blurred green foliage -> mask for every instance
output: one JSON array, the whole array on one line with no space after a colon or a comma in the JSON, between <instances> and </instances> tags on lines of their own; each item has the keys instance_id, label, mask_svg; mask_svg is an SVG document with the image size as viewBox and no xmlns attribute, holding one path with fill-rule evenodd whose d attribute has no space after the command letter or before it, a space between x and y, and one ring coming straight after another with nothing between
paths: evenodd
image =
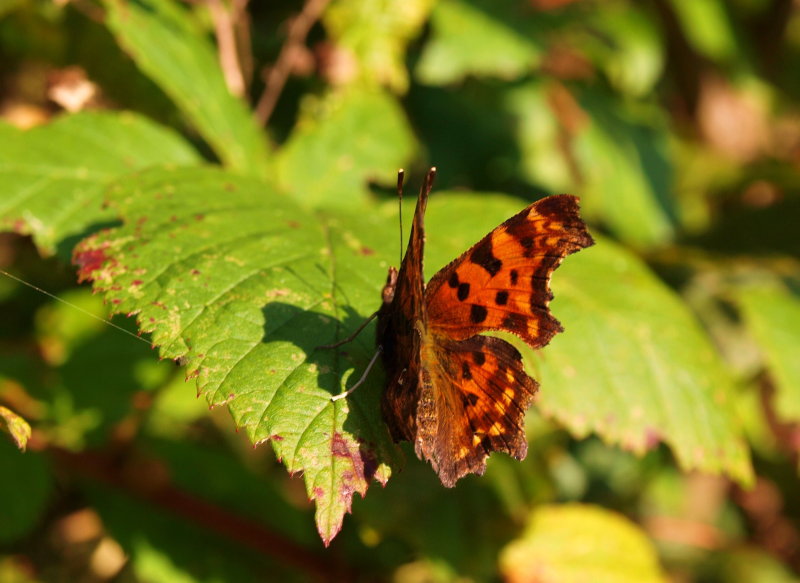
<instances>
[{"instance_id":1,"label":"blurred green foliage","mask_svg":"<svg viewBox=\"0 0 800 583\"><path fill-rule=\"evenodd\" d=\"M17 279L0 274L0 581L238 581L291 580L788 582L800 579L800 500L797 496L800 407L800 108L800 10L792 0L465 0L253 2L151 0L57 3L17 0L0 4L0 269ZM316 345L345 336L377 307L387 266L397 263L397 207L391 192L396 167L407 166L414 185L430 164L440 171L427 219L426 271L430 275L532 199L558 192L576 193L599 245L568 259L554 276L552 309L567 331L525 360L542 387L538 404L528 414L529 455L523 462L492 455L485 477L470 476L447 491L407 445L395 451L379 422L380 371L353 398L334 404L327 398L360 374L373 351L369 329L344 353L314 351ZM76 270L98 293L76 284Z\"/></svg>"}]
</instances>

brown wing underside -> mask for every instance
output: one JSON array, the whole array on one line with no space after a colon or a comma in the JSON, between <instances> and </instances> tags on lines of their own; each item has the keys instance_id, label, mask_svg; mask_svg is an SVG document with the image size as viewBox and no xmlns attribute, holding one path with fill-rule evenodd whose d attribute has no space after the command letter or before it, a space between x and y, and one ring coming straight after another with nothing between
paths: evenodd
<instances>
[{"instance_id":1,"label":"brown wing underside","mask_svg":"<svg viewBox=\"0 0 800 583\"><path fill-rule=\"evenodd\" d=\"M497 338L485 336L476 336L462 341L453 341L443 338L422 347L421 359L420 399L417 411L417 432L415 447L418 457L430 461L445 487L453 487L457 480L469 473L483 474L486 466L486 459L492 451L504 452L518 459L523 459L528 451L524 428L524 417L537 389L537 383L525 373L519 352L507 342Z\"/></svg>"},{"instance_id":2,"label":"brown wing underside","mask_svg":"<svg viewBox=\"0 0 800 583\"><path fill-rule=\"evenodd\" d=\"M570 195L557 195L540 200L506 221L458 258L435 275L429 283L425 294L428 325L434 333L457 339L465 339L487 330L505 330L519 336L534 348L546 345L553 336L562 330L558 321L550 314L548 306L552 296L549 286L550 275L567 255L594 244L578 214L577 198Z\"/></svg>"}]
</instances>

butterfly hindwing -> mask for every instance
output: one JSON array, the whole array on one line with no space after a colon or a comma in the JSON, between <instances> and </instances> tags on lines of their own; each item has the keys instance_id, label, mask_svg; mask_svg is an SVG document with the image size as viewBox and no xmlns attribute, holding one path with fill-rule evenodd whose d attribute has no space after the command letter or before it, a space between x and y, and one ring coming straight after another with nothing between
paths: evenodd
<instances>
[{"instance_id":1,"label":"butterfly hindwing","mask_svg":"<svg viewBox=\"0 0 800 583\"><path fill-rule=\"evenodd\" d=\"M430 400L433 413L419 419L419 430L415 446L419 457L430 460L445 487L452 487L458 479L469 473L482 474L486 466L486 459L492 451L504 452L518 459L525 458L527 447L524 428L524 415L537 389L537 383L525 373L519 352L508 343L498 338L483 336L475 336L466 340L456 341L440 338L428 343L423 342L421 361L421 404Z\"/></svg>"},{"instance_id":2,"label":"butterfly hindwing","mask_svg":"<svg viewBox=\"0 0 800 583\"><path fill-rule=\"evenodd\" d=\"M569 195L558 195L543 199L531 205L499 226L466 252L435 275L427 286L425 296L429 327L454 339L465 339L486 330L505 330L517 335L534 348L546 345L562 328L547 306L552 296L549 286L550 275L566 256L594 243L578 213L577 198Z\"/></svg>"}]
</instances>

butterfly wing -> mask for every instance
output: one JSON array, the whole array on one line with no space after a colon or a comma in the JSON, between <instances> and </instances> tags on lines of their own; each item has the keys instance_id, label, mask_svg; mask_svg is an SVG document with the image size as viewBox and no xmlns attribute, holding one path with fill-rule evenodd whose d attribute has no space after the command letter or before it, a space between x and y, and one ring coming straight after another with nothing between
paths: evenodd
<instances>
[{"instance_id":1,"label":"butterfly wing","mask_svg":"<svg viewBox=\"0 0 800 583\"><path fill-rule=\"evenodd\" d=\"M382 359L387 376L387 385L382 398L383 416L395 441L414 440L417 432L417 412L419 399L420 351L421 336L419 332L425 325L426 318L424 292L423 260L424 242L424 216L428 197L435 175L435 169L431 169L422 187L412 222L408 247L398 271L390 267L388 278L382 293L383 302L378 312L376 341L382 352Z\"/></svg>"},{"instance_id":2,"label":"butterfly wing","mask_svg":"<svg viewBox=\"0 0 800 583\"><path fill-rule=\"evenodd\" d=\"M525 373L519 352L508 343L498 338L478 335L463 341L451 341L444 339L434 343L422 343L422 376L418 423L419 429L415 445L417 456L429 460L445 487L453 487L459 478L469 473L483 474L486 466L486 459L492 451L504 452L518 459L523 459L528 451L524 428L524 417L537 389L537 383Z\"/></svg>"},{"instance_id":3,"label":"butterfly wing","mask_svg":"<svg viewBox=\"0 0 800 583\"><path fill-rule=\"evenodd\" d=\"M554 335L562 330L560 323L551 314L548 307L552 294L549 288L550 275L566 256L594 243L578 213L577 197L567 195L557 195L540 200L504 222L475 245L436 274L428 284L425 297L429 325L434 332L453 339L465 339L487 330L503 330L516 334L534 348L546 345Z\"/></svg>"},{"instance_id":4,"label":"butterfly wing","mask_svg":"<svg viewBox=\"0 0 800 583\"><path fill-rule=\"evenodd\" d=\"M544 346L562 327L549 311L548 304L552 296L549 287L549 277L565 256L593 243L578 213L577 199L566 194L542 199L506 221L433 277L425 292L426 325L420 339L420 375L416 438L417 455L431 461L444 485L449 486L468 473L483 473L487 458L492 451L502 451L518 459L524 458L527 452L524 424L524 415L537 389L537 384L524 370L520 353L505 340L479 334L491 330L505 330L516 334L533 347Z\"/></svg>"}]
</instances>

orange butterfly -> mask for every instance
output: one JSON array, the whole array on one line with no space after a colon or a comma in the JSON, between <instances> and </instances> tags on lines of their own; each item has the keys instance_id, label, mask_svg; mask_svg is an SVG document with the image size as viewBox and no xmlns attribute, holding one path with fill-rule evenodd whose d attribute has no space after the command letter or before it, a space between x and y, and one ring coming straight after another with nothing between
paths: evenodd
<instances>
[{"instance_id":1,"label":"orange butterfly","mask_svg":"<svg viewBox=\"0 0 800 583\"><path fill-rule=\"evenodd\" d=\"M550 196L532 204L503 223L435 275L425 287L423 277L424 215L436 170L430 169L416 205L408 247L399 270L390 268L378 313L377 340L389 381L382 400L382 412L394 441L413 441L417 456L430 462L445 486L450 488L467 473L483 474L489 453L500 450L522 460L528 452L523 417L539 385L525 373L520 353L509 342L480 333L500 329L517 335L534 348L545 346L562 328L547 307L552 295L548 285L551 274L564 257L594 243L578 213L578 199L569 195Z\"/></svg>"}]
</instances>

